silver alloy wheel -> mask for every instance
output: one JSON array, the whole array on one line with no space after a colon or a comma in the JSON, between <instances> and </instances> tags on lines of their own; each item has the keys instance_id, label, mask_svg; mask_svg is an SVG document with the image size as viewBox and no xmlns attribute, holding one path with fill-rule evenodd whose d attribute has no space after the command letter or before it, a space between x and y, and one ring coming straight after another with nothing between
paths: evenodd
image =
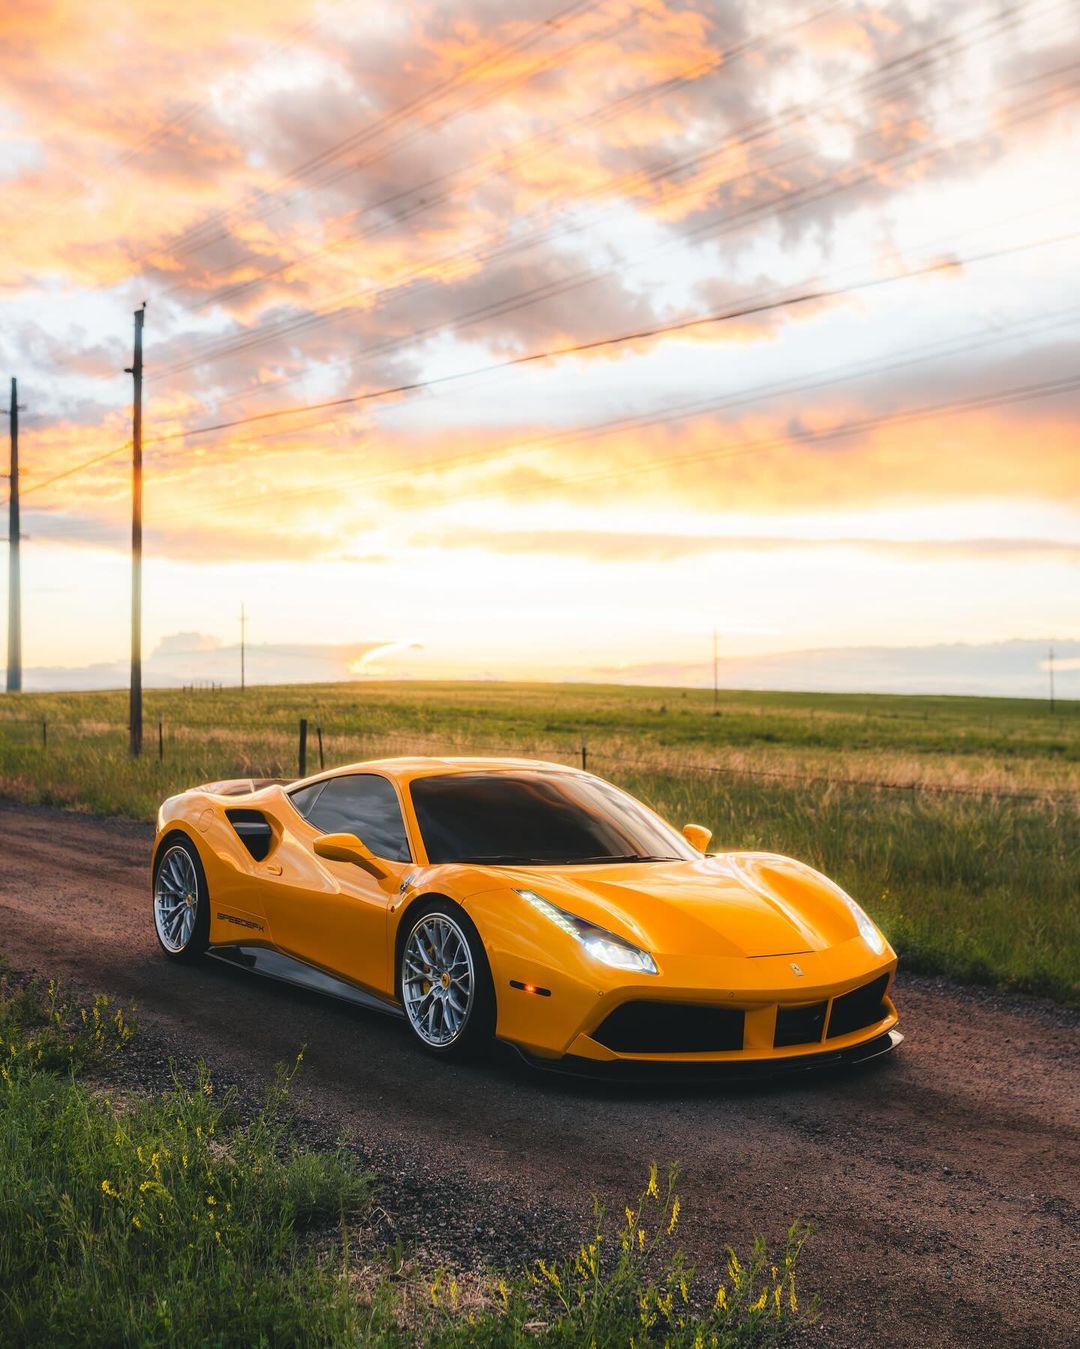
<instances>
[{"instance_id":1,"label":"silver alloy wheel","mask_svg":"<svg viewBox=\"0 0 1080 1349\"><path fill-rule=\"evenodd\" d=\"M187 849L180 845L174 845L165 852L158 870L154 893L154 913L156 930L160 941L167 951L177 955L184 950L190 940L195 924L199 896L198 879L194 863Z\"/></svg>"},{"instance_id":2,"label":"silver alloy wheel","mask_svg":"<svg viewBox=\"0 0 1080 1349\"><path fill-rule=\"evenodd\" d=\"M464 931L449 917L440 913L432 913L423 917L412 930L405 944L402 962L402 995L407 1016L414 1030L424 1043L435 1048L445 1048L455 1041L466 1024L473 1002L475 981L472 955Z\"/></svg>"}]
</instances>

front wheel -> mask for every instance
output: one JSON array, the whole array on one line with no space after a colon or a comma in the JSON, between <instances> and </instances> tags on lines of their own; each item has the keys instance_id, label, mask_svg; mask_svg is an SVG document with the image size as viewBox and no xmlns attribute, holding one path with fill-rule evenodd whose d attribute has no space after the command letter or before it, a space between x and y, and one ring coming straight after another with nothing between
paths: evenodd
<instances>
[{"instance_id":1,"label":"front wheel","mask_svg":"<svg viewBox=\"0 0 1080 1349\"><path fill-rule=\"evenodd\" d=\"M442 1057L463 1057L489 1045L494 1032L495 1002L489 965L477 930L466 914L448 901L432 900L409 917L410 927L402 948L400 971L401 998L411 1030L426 1050Z\"/></svg>"},{"instance_id":2,"label":"front wheel","mask_svg":"<svg viewBox=\"0 0 1080 1349\"><path fill-rule=\"evenodd\" d=\"M174 960L194 960L205 951L209 940L209 900L205 875L196 847L186 835L176 834L167 840L160 852L154 869L153 902L155 934L165 955Z\"/></svg>"}]
</instances>

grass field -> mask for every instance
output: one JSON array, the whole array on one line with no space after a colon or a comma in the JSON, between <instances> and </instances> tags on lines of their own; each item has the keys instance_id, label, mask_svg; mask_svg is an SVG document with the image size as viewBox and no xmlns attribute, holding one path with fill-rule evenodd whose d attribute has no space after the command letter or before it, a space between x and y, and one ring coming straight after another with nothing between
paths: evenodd
<instances>
[{"instance_id":1,"label":"grass field","mask_svg":"<svg viewBox=\"0 0 1080 1349\"><path fill-rule=\"evenodd\" d=\"M298 718L309 717L308 773L319 768L316 722L320 723L327 766L382 754L495 752L579 763L584 736L588 767L635 792L676 823L692 820L713 828L715 848L763 848L792 853L830 873L877 916L909 967L1080 1001L1080 703L1060 703L1056 711L1028 700L723 692L715 710L711 692L617 686L359 683L197 692L150 692L146 699L146 753L134 764L127 754L125 694L18 695L0 705L0 792L11 798L148 818L165 795L200 781L241 774L296 775ZM158 719L163 729L163 758L158 758Z\"/></svg>"},{"instance_id":2,"label":"grass field","mask_svg":"<svg viewBox=\"0 0 1080 1349\"><path fill-rule=\"evenodd\" d=\"M219 1091L204 1069L190 1084L175 1078L168 1091L115 1090L101 1071L128 1048L134 1028L103 996L80 1008L56 989L0 974L0 1280L3 1345L158 1346L370 1346L374 1349L450 1349L454 1346L622 1349L633 1342L726 1349L769 1349L814 1307L799 1307L795 1265L808 1229L797 1223L772 1259L760 1239L742 1259L730 1250L718 1281L706 1282L685 1263L678 1248L680 1211L673 1169L666 1182L644 1163L645 1189L613 1222L598 1213L595 1234L577 1249L524 1270L468 1275L418 1266L403 1248L381 1249L372 1232L373 1184L347 1151L303 1149L291 1137L286 1109L290 1074L282 1074L259 1111L243 1113L234 1093Z\"/></svg>"}]
</instances>

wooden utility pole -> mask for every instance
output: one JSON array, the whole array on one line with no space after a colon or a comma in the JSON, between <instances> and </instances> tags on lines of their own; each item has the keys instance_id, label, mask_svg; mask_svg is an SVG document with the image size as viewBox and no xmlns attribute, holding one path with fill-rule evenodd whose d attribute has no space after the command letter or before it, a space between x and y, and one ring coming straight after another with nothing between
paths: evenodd
<instances>
[{"instance_id":1,"label":"wooden utility pole","mask_svg":"<svg viewBox=\"0 0 1080 1349\"><path fill-rule=\"evenodd\" d=\"M10 388L9 422L10 426L10 455L8 607L6 686L8 692L19 692L22 686L21 614L20 535L19 471L18 454L18 422L17 381L12 376Z\"/></svg>"},{"instance_id":2,"label":"wooden utility pole","mask_svg":"<svg viewBox=\"0 0 1080 1349\"><path fill-rule=\"evenodd\" d=\"M718 670L718 637L717 630L714 626L712 637L713 639L713 687L714 697L713 701L714 705L713 710L715 716L719 711Z\"/></svg>"},{"instance_id":3,"label":"wooden utility pole","mask_svg":"<svg viewBox=\"0 0 1080 1349\"><path fill-rule=\"evenodd\" d=\"M240 613L240 653L241 675L241 690L244 691L246 687L246 672L245 668L246 640L246 618L244 605L242 601Z\"/></svg>"},{"instance_id":4,"label":"wooden utility pole","mask_svg":"<svg viewBox=\"0 0 1080 1349\"><path fill-rule=\"evenodd\" d=\"M131 653L129 712L129 744L131 756L141 755L143 734L141 653L142 579L142 385L143 366L142 343L146 302L134 313L134 365L125 371L133 375L133 491L132 516Z\"/></svg>"},{"instance_id":5,"label":"wooden utility pole","mask_svg":"<svg viewBox=\"0 0 1080 1349\"><path fill-rule=\"evenodd\" d=\"M1049 681L1050 711L1052 715L1055 714L1055 696L1054 673L1054 650L1052 645L1049 649L1048 668Z\"/></svg>"}]
</instances>

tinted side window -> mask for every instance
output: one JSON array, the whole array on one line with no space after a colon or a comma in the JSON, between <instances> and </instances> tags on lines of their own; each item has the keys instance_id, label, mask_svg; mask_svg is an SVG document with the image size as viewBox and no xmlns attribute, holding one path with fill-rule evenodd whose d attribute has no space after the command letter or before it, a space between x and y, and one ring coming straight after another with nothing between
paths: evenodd
<instances>
[{"instance_id":1,"label":"tinted side window","mask_svg":"<svg viewBox=\"0 0 1080 1349\"><path fill-rule=\"evenodd\" d=\"M357 774L332 779L326 782L314 803L306 812L310 823L316 828L326 833L356 833L376 856L395 861L410 861L411 855L400 809L394 788L388 780L377 775Z\"/></svg>"},{"instance_id":2,"label":"tinted side window","mask_svg":"<svg viewBox=\"0 0 1080 1349\"><path fill-rule=\"evenodd\" d=\"M309 817L311 809L326 783L320 782L311 786L289 793L290 799L295 809L305 817Z\"/></svg>"}]
</instances>

